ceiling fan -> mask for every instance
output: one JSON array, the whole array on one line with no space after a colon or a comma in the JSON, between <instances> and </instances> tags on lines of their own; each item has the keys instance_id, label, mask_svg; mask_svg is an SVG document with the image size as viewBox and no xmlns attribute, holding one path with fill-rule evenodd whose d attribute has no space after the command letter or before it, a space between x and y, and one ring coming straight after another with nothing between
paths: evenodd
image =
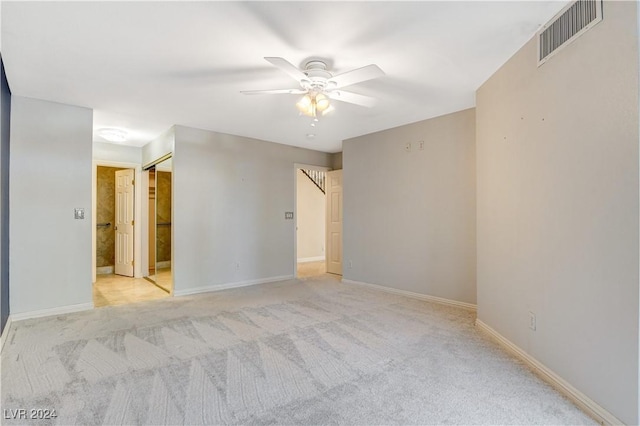
<instances>
[{"instance_id":1,"label":"ceiling fan","mask_svg":"<svg viewBox=\"0 0 640 426\"><path fill-rule=\"evenodd\" d=\"M372 64L333 76L327 69L326 63L321 60L311 60L306 63L304 70L299 69L285 59L278 57L265 57L264 59L280 69L299 82L300 88L286 89L242 91L241 93L249 95L260 94L289 94L304 95L296 105L302 114L312 117L316 120L318 112L323 115L331 111L330 99L367 107L372 107L377 102L374 98L347 91L341 89L345 87L380 77L386 74L376 65Z\"/></svg>"}]
</instances>

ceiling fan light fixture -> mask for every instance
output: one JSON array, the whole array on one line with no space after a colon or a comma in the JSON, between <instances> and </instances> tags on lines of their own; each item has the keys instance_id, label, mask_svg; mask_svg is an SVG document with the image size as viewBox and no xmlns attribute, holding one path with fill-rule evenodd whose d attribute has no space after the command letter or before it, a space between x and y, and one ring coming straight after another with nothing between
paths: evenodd
<instances>
[{"instance_id":1,"label":"ceiling fan light fixture","mask_svg":"<svg viewBox=\"0 0 640 426\"><path fill-rule=\"evenodd\" d=\"M315 100L317 110L322 112L323 111L327 109L330 105L329 100L324 94L320 93L316 95Z\"/></svg>"},{"instance_id":2,"label":"ceiling fan light fixture","mask_svg":"<svg viewBox=\"0 0 640 426\"><path fill-rule=\"evenodd\" d=\"M296 103L296 107L297 107L301 114L311 117L315 118L318 112L322 112L330 108L330 102L328 97L322 93L318 93L310 92L305 95Z\"/></svg>"},{"instance_id":3,"label":"ceiling fan light fixture","mask_svg":"<svg viewBox=\"0 0 640 426\"><path fill-rule=\"evenodd\" d=\"M311 97L307 94L306 93L296 104L296 105L300 112L306 115L307 115L308 110L309 111L311 107L313 102Z\"/></svg>"}]
</instances>

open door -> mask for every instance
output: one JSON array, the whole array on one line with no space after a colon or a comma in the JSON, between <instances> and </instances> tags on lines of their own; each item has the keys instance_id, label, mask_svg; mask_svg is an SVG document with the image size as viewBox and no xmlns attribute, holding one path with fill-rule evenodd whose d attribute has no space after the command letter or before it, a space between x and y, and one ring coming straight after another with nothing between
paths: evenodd
<instances>
[{"instance_id":1,"label":"open door","mask_svg":"<svg viewBox=\"0 0 640 426\"><path fill-rule=\"evenodd\" d=\"M115 274L133 277L134 273L134 265L133 261L134 249L134 169L119 170L115 172L116 188L115 209L116 213L115 222L115 265L114 270Z\"/></svg>"},{"instance_id":2,"label":"open door","mask_svg":"<svg viewBox=\"0 0 640 426\"><path fill-rule=\"evenodd\" d=\"M326 217L327 221L326 233L327 237L326 248L327 273L342 275L342 234L343 198L342 175L342 170L334 170L326 173L327 181L326 185L327 211Z\"/></svg>"}]
</instances>

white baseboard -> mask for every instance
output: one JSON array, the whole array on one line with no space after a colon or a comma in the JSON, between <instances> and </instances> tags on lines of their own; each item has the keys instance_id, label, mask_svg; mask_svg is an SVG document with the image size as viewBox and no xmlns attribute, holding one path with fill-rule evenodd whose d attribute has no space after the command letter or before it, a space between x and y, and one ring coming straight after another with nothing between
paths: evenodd
<instances>
[{"instance_id":1,"label":"white baseboard","mask_svg":"<svg viewBox=\"0 0 640 426\"><path fill-rule=\"evenodd\" d=\"M325 256L315 256L317 257L298 258L297 259L297 263L305 263L312 262L325 261Z\"/></svg>"},{"instance_id":2,"label":"white baseboard","mask_svg":"<svg viewBox=\"0 0 640 426\"><path fill-rule=\"evenodd\" d=\"M10 314L0 337L0 353L1 353L5 343L9 336L12 324L12 317Z\"/></svg>"},{"instance_id":3,"label":"white baseboard","mask_svg":"<svg viewBox=\"0 0 640 426\"><path fill-rule=\"evenodd\" d=\"M469 310L476 311L477 309L477 305L465 302L462 302L439 297L422 294L393 288L379 285L345 279L341 279L343 283L350 284L360 285L372 288L386 292L399 295L445 305L453 306Z\"/></svg>"},{"instance_id":4,"label":"white baseboard","mask_svg":"<svg viewBox=\"0 0 640 426\"><path fill-rule=\"evenodd\" d=\"M279 276L266 278L239 282L220 284L182 290L174 290L174 296L184 296L202 293L219 291L267 283L290 280L294 278L293 275L287 275L285 276Z\"/></svg>"},{"instance_id":5,"label":"white baseboard","mask_svg":"<svg viewBox=\"0 0 640 426\"><path fill-rule=\"evenodd\" d=\"M93 309L94 307L93 303L86 303L82 304L78 304L32 311L13 314L11 315L13 322L29 319L36 318L66 314Z\"/></svg>"},{"instance_id":6,"label":"white baseboard","mask_svg":"<svg viewBox=\"0 0 640 426\"><path fill-rule=\"evenodd\" d=\"M538 375L571 400L589 415L602 424L611 425L620 425L624 424L612 414L577 389L557 374L544 365L485 323L476 318L476 327L487 334L507 350L530 366Z\"/></svg>"},{"instance_id":7,"label":"white baseboard","mask_svg":"<svg viewBox=\"0 0 640 426\"><path fill-rule=\"evenodd\" d=\"M114 273L114 266L104 266L102 267L96 267L96 273L97 275L112 274Z\"/></svg>"}]
</instances>

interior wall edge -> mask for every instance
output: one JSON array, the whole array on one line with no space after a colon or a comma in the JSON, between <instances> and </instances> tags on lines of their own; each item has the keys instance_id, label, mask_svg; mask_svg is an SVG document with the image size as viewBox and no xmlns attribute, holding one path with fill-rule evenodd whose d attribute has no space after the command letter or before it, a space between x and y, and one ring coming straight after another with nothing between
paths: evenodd
<instances>
[{"instance_id":1,"label":"interior wall edge","mask_svg":"<svg viewBox=\"0 0 640 426\"><path fill-rule=\"evenodd\" d=\"M93 302L89 303L85 303L63 306L38 310L12 313L11 317L13 322L23 321L23 320L46 317L50 317L89 310L93 310L94 306Z\"/></svg>"},{"instance_id":2,"label":"interior wall edge","mask_svg":"<svg viewBox=\"0 0 640 426\"><path fill-rule=\"evenodd\" d=\"M173 295L177 297L180 296L185 296L218 291L250 286L259 285L294 279L294 275L284 275L282 276L278 276L245 281L216 284L194 288L174 291Z\"/></svg>"},{"instance_id":3,"label":"interior wall edge","mask_svg":"<svg viewBox=\"0 0 640 426\"><path fill-rule=\"evenodd\" d=\"M389 293L400 295L416 299L464 309L476 312L477 310L477 305L465 302L458 301L430 295L413 292L385 286L347 279L342 278L342 283L354 285L359 285Z\"/></svg>"},{"instance_id":4,"label":"interior wall edge","mask_svg":"<svg viewBox=\"0 0 640 426\"><path fill-rule=\"evenodd\" d=\"M10 227L9 203L10 169L10 141L12 93L5 72L3 59L0 51L0 186L1 190L0 203L0 332L3 332L9 320L10 312L10 282L9 269L10 243L9 239Z\"/></svg>"},{"instance_id":5,"label":"interior wall edge","mask_svg":"<svg viewBox=\"0 0 640 426\"><path fill-rule=\"evenodd\" d=\"M618 425L625 424L608 411L576 388L559 375L532 356L499 333L480 319L476 319L476 327L495 341L502 347L532 368L535 373L572 401L586 413L602 424L611 425Z\"/></svg>"},{"instance_id":6,"label":"interior wall edge","mask_svg":"<svg viewBox=\"0 0 640 426\"><path fill-rule=\"evenodd\" d=\"M4 347L5 342L8 340L11 330L13 321L12 322L12 317L13 316L9 315L6 322L1 334L0 335L0 354L1 354Z\"/></svg>"}]
</instances>

